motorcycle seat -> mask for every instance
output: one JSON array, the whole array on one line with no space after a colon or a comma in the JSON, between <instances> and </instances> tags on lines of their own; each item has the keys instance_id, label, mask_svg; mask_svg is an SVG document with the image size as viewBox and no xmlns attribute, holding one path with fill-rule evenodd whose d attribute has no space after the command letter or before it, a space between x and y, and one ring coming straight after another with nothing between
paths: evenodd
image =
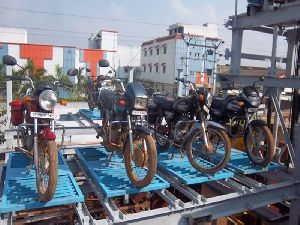
<instances>
[{"instance_id":1,"label":"motorcycle seat","mask_svg":"<svg viewBox=\"0 0 300 225\"><path fill-rule=\"evenodd\" d=\"M173 105L175 100L172 98L167 97L159 95L154 97L154 103L157 104L158 107L164 110L172 110Z\"/></svg>"},{"instance_id":2,"label":"motorcycle seat","mask_svg":"<svg viewBox=\"0 0 300 225\"><path fill-rule=\"evenodd\" d=\"M214 108L221 108L223 105L224 100L220 98L213 98L212 100L211 107Z\"/></svg>"}]
</instances>

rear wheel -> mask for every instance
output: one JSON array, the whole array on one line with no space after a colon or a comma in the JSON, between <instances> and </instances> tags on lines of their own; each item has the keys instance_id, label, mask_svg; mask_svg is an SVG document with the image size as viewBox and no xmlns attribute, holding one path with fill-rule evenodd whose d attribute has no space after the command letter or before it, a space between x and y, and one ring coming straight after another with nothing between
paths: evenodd
<instances>
[{"instance_id":1,"label":"rear wheel","mask_svg":"<svg viewBox=\"0 0 300 225\"><path fill-rule=\"evenodd\" d=\"M167 150L170 146L170 141L168 140L169 132L170 134L170 129L164 118L165 117L159 116L157 119L155 126L155 135L156 143L159 148L159 150Z\"/></svg>"},{"instance_id":2,"label":"rear wheel","mask_svg":"<svg viewBox=\"0 0 300 225\"><path fill-rule=\"evenodd\" d=\"M187 143L187 155L190 162L194 168L203 173L213 174L224 168L227 164L230 158L231 150L231 143L228 136L225 131L217 128L209 127L208 126L207 131L208 147L205 146L204 142L202 129L194 129L191 133Z\"/></svg>"},{"instance_id":3,"label":"rear wheel","mask_svg":"<svg viewBox=\"0 0 300 225\"><path fill-rule=\"evenodd\" d=\"M132 183L138 188L142 188L150 184L156 172L157 168L157 154L156 150L155 143L151 135L144 134L140 133L133 136L133 145L134 149L132 154L130 147L129 140L127 140L125 151L125 165L127 174Z\"/></svg>"},{"instance_id":4,"label":"rear wheel","mask_svg":"<svg viewBox=\"0 0 300 225\"><path fill-rule=\"evenodd\" d=\"M38 157L38 161L39 173L37 169L36 172L36 177L37 187L41 201L44 202L50 201L53 197L55 193L57 183L58 167L58 161L57 146L55 141L53 140L49 140L51 141L40 141L38 144L38 150L39 154Z\"/></svg>"},{"instance_id":5,"label":"rear wheel","mask_svg":"<svg viewBox=\"0 0 300 225\"><path fill-rule=\"evenodd\" d=\"M251 128L252 132L250 132L250 127L248 127L245 133L244 139L247 153L249 158L254 164L262 166L267 166L272 160L274 156L275 151L274 146L274 140L271 132L269 128L265 125L248 125L252 127Z\"/></svg>"}]
</instances>

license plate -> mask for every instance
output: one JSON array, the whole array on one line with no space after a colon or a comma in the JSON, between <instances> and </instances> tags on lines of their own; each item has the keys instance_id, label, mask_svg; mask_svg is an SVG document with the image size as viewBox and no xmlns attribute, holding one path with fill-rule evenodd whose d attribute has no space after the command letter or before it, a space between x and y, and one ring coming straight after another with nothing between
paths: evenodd
<instances>
[{"instance_id":1,"label":"license plate","mask_svg":"<svg viewBox=\"0 0 300 225\"><path fill-rule=\"evenodd\" d=\"M49 119L56 119L57 117L58 116L52 113L48 113L36 112L31 112L30 116L34 118L38 118Z\"/></svg>"},{"instance_id":2,"label":"license plate","mask_svg":"<svg viewBox=\"0 0 300 225\"><path fill-rule=\"evenodd\" d=\"M248 112L253 112L264 111L264 108L248 108Z\"/></svg>"},{"instance_id":3,"label":"license plate","mask_svg":"<svg viewBox=\"0 0 300 225\"><path fill-rule=\"evenodd\" d=\"M133 110L132 113L132 115L139 115L140 116L147 115L147 112L145 111L141 111Z\"/></svg>"}]
</instances>

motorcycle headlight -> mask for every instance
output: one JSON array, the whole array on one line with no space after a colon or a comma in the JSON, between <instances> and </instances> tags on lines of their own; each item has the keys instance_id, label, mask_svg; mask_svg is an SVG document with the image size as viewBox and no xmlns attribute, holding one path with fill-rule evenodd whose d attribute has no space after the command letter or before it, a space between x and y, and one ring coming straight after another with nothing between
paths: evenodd
<instances>
[{"instance_id":1,"label":"motorcycle headlight","mask_svg":"<svg viewBox=\"0 0 300 225\"><path fill-rule=\"evenodd\" d=\"M148 98L146 98L136 97L135 100L134 105L134 109L141 110L146 110L147 108Z\"/></svg>"},{"instance_id":2,"label":"motorcycle headlight","mask_svg":"<svg viewBox=\"0 0 300 225\"><path fill-rule=\"evenodd\" d=\"M260 98L256 96L252 97L254 96L250 96L248 97L252 106L259 106L260 104Z\"/></svg>"},{"instance_id":3,"label":"motorcycle headlight","mask_svg":"<svg viewBox=\"0 0 300 225\"><path fill-rule=\"evenodd\" d=\"M39 103L40 107L44 109L45 110L49 111L53 109L56 106L57 102L57 97L54 91L50 90L46 90L42 92L41 93L39 97Z\"/></svg>"},{"instance_id":4,"label":"motorcycle headlight","mask_svg":"<svg viewBox=\"0 0 300 225\"><path fill-rule=\"evenodd\" d=\"M212 100L212 96L210 92L208 92L206 98L206 106L209 107L211 106Z\"/></svg>"}]
</instances>

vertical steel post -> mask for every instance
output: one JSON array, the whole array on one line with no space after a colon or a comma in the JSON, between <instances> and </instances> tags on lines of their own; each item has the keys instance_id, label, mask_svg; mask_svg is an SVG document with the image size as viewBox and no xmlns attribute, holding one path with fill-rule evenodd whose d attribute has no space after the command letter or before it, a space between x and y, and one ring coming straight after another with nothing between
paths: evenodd
<instances>
[{"instance_id":1,"label":"vertical steel post","mask_svg":"<svg viewBox=\"0 0 300 225\"><path fill-rule=\"evenodd\" d=\"M7 120L6 129L8 129L10 125L11 117L11 112L10 114L11 108L9 104L12 100L12 81L10 80L8 81L6 81L6 93L7 97L6 95L7 103L6 101L7 105ZM5 71L6 75L11 76L12 74L12 66L5 66Z\"/></svg>"},{"instance_id":2,"label":"vertical steel post","mask_svg":"<svg viewBox=\"0 0 300 225\"><path fill-rule=\"evenodd\" d=\"M278 26L274 26L273 29L273 39L271 64L271 76L276 77L276 58L277 48L278 30ZM273 127L273 132L275 147L275 151L276 149L277 143L278 125L278 119L279 115L277 114L281 112L279 112L275 110L275 113ZM274 89L275 93L276 91L276 96L279 101L280 101L278 88Z\"/></svg>"},{"instance_id":3,"label":"vertical steel post","mask_svg":"<svg viewBox=\"0 0 300 225\"><path fill-rule=\"evenodd\" d=\"M295 153L295 167L293 177L294 175L295 180L299 180L300 178L300 134L300 126L299 124L295 126L295 137L293 141L294 141ZM293 225L300 224L300 200L299 198L291 201L289 216L289 225ZM298 194L300 194L300 185L298 185Z\"/></svg>"}]
</instances>

